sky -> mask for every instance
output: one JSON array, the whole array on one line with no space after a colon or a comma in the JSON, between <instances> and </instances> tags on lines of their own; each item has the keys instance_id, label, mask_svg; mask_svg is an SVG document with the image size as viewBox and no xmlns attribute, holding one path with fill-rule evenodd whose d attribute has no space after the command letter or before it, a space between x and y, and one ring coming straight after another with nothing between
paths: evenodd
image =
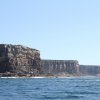
<instances>
[{"instance_id":1,"label":"sky","mask_svg":"<svg viewBox=\"0 0 100 100\"><path fill-rule=\"evenodd\" d=\"M80 64L96 65L100 65L100 0L0 0L0 44L19 44L33 48L40 50L41 55L41 59L47 59L66 60L78 60Z\"/></svg>"}]
</instances>

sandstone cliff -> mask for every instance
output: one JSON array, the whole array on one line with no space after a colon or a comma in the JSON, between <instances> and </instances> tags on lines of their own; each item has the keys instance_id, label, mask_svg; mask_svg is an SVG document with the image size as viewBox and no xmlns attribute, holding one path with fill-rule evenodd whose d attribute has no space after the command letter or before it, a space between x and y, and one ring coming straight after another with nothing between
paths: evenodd
<instances>
[{"instance_id":1,"label":"sandstone cliff","mask_svg":"<svg viewBox=\"0 0 100 100\"><path fill-rule=\"evenodd\" d=\"M40 54L39 50L34 49L20 45L0 44L0 76L26 76L24 77L36 76L40 75L41 76L58 76L59 78L59 74L61 76L66 76L70 75L74 76L75 75L99 75L100 77L100 66L86 65L79 65L79 62L76 60L41 60L40 58Z\"/></svg>"},{"instance_id":2,"label":"sandstone cliff","mask_svg":"<svg viewBox=\"0 0 100 100\"><path fill-rule=\"evenodd\" d=\"M80 75L95 75L95 76L100 74L100 66L94 65L80 65L79 69L80 73Z\"/></svg>"},{"instance_id":3,"label":"sandstone cliff","mask_svg":"<svg viewBox=\"0 0 100 100\"><path fill-rule=\"evenodd\" d=\"M38 71L39 73L40 69L40 52L38 50L27 47L20 45L14 45L0 44L0 73L4 73L7 72L19 74L23 74L27 73L25 74L32 73L38 73L35 71Z\"/></svg>"},{"instance_id":4,"label":"sandstone cliff","mask_svg":"<svg viewBox=\"0 0 100 100\"><path fill-rule=\"evenodd\" d=\"M79 64L77 60L41 60L41 67L44 74L55 75L59 74L63 76L64 75L69 74L73 74L71 75L76 74L80 73L79 72Z\"/></svg>"}]
</instances>

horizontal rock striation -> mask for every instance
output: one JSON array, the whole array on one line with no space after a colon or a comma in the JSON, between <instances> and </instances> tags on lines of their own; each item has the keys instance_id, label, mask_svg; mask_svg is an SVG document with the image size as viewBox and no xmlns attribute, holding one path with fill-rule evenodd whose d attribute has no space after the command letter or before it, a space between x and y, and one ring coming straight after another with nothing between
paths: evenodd
<instances>
[{"instance_id":1,"label":"horizontal rock striation","mask_svg":"<svg viewBox=\"0 0 100 100\"><path fill-rule=\"evenodd\" d=\"M20 74L24 73L22 74L28 73L26 74L31 73L33 73L35 69L35 72L40 70L40 52L38 50L27 47L20 45L12 45L8 44L10 45L4 44L0 44L0 73L10 72L13 73Z\"/></svg>"},{"instance_id":2,"label":"horizontal rock striation","mask_svg":"<svg viewBox=\"0 0 100 100\"><path fill-rule=\"evenodd\" d=\"M49 75L62 74L62 75L65 74L77 74L79 71L79 64L77 60L41 60L41 67L44 74L51 74Z\"/></svg>"}]
</instances>

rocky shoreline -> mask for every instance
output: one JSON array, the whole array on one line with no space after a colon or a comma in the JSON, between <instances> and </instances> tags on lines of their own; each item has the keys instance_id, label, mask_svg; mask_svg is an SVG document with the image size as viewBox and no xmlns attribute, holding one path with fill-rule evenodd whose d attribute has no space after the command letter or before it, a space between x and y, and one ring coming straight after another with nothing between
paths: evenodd
<instances>
[{"instance_id":1,"label":"rocky shoreline","mask_svg":"<svg viewBox=\"0 0 100 100\"><path fill-rule=\"evenodd\" d=\"M85 75L93 75L95 76L100 75L100 66L88 65L80 65L78 61L76 60L50 60L44 59L46 60L41 59L40 55L40 51L36 49L31 48L20 45L2 44L0 44L0 77L74 77Z\"/></svg>"},{"instance_id":2,"label":"rocky shoreline","mask_svg":"<svg viewBox=\"0 0 100 100\"><path fill-rule=\"evenodd\" d=\"M21 75L20 75L13 73L0 73L0 77L5 78L60 78L73 77L79 77L81 75L75 75L77 74L73 75L69 74L63 75L31 75L29 74L25 75L27 74Z\"/></svg>"}]
</instances>

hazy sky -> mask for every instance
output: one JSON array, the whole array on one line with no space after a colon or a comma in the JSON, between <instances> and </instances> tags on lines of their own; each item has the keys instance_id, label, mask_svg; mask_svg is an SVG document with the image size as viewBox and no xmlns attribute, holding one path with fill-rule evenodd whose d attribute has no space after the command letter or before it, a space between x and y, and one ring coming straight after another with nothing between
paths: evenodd
<instances>
[{"instance_id":1,"label":"hazy sky","mask_svg":"<svg viewBox=\"0 0 100 100\"><path fill-rule=\"evenodd\" d=\"M40 50L42 59L56 59L75 60L79 60L80 64L91 64L100 65L100 0L0 0L0 43L15 44L20 44L34 48Z\"/></svg>"}]
</instances>

